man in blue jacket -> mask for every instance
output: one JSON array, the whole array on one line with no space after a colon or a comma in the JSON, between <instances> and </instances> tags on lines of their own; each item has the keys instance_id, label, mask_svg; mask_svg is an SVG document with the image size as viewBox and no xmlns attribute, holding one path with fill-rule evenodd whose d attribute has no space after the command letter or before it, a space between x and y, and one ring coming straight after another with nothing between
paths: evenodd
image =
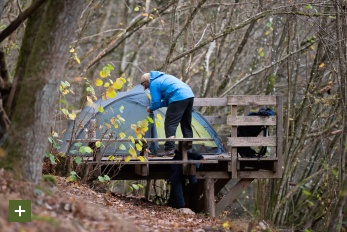
<instances>
[{"instance_id":1,"label":"man in blue jacket","mask_svg":"<svg viewBox=\"0 0 347 232\"><path fill-rule=\"evenodd\" d=\"M152 71L149 73L145 73L141 78L141 85L143 85L145 90L149 88L151 97L151 103L147 110L150 113L162 107L167 107L167 109L164 126L165 126L165 130L166 138L174 138L175 136L178 125L180 122L182 133L184 138L193 138L193 133L191 124L192 116L192 111L194 100L194 95L190 87L175 77L158 71ZM165 143L165 152L160 155L174 155L175 148L175 144L172 140Z\"/></svg>"}]
</instances>

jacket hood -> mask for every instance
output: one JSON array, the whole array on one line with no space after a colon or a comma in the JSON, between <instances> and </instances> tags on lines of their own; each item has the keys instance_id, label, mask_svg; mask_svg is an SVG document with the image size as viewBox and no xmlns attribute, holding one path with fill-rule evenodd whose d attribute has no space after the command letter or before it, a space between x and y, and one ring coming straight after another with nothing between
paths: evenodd
<instances>
[{"instance_id":1,"label":"jacket hood","mask_svg":"<svg viewBox=\"0 0 347 232\"><path fill-rule=\"evenodd\" d=\"M153 80L163 75L165 75L165 73L164 72L156 71L151 71L150 74L150 80Z\"/></svg>"}]
</instances>

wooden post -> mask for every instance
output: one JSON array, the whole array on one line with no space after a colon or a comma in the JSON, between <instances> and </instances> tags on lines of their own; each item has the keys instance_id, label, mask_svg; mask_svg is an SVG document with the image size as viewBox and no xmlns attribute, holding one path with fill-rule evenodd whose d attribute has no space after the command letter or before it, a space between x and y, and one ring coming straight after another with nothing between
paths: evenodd
<instances>
[{"instance_id":1,"label":"wooden post","mask_svg":"<svg viewBox=\"0 0 347 232\"><path fill-rule=\"evenodd\" d=\"M237 148L232 146L231 147L231 166L232 178L237 178L238 175L237 174L238 159L237 158ZM231 129L231 137L237 137L237 126L232 126ZM232 105L231 108L231 115L233 116L237 116L237 107L236 105Z\"/></svg>"},{"instance_id":2,"label":"wooden post","mask_svg":"<svg viewBox=\"0 0 347 232\"><path fill-rule=\"evenodd\" d=\"M277 170L275 167L274 170L277 171L276 176L278 178L282 178L282 174L283 158L283 132L283 98L282 96L278 96L276 97L277 105L276 103L277 111L277 116L276 123L277 121L276 130L276 135L277 139L276 144L276 152L278 160L278 162L276 162L273 164L277 166Z\"/></svg>"},{"instance_id":3,"label":"wooden post","mask_svg":"<svg viewBox=\"0 0 347 232\"><path fill-rule=\"evenodd\" d=\"M183 161L187 161L188 160L187 147L188 142L186 141L179 141L179 150L182 154L182 159ZM189 172L188 168L188 164L182 164L183 174L183 175L187 175Z\"/></svg>"},{"instance_id":4,"label":"wooden post","mask_svg":"<svg viewBox=\"0 0 347 232\"><path fill-rule=\"evenodd\" d=\"M208 212L211 218L216 216L215 211L215 205L214 186L214 180L210 178L208 178L204 180L204 204L205 212Z\"/></svg>"}]
</instances>

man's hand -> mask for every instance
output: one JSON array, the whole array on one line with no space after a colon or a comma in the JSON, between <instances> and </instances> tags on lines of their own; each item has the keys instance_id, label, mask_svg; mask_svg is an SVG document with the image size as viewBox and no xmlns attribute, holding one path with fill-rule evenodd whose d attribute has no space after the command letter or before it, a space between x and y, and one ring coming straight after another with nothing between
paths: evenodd
<instances>
[{"instance_id":1,"label":"man's hand","mask_svg":"<svg viewBox=\"0 0 347 232\"><path fill-rule=\"evenodd\" d=\"M151 108L147 107L147 112L149 113L153 113L153 111L149 109Z\"/></svg>"}]
</instances>

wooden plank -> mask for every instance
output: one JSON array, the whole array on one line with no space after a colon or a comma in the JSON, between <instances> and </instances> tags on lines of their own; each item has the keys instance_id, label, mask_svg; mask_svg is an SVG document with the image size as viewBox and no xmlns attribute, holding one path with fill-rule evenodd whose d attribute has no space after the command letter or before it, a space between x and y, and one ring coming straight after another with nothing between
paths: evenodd
<instances>
[{"instance_id":1,"label":"wooden plank","mask_svg":"<svg viewBox=\"0 0 347 232\"><path fill-rule=\"evenodd\" d=\"M231 171L232 177L233 178L237 178L237 148L233 147L231 149L231 163L228 164L228 171ZM231 137L237 137L237 126L233 125L231 127ZM235 117L236 115L237 117L237 107L236 105L232 105L231 108L231 116ZM227 138L227 145L229 142L229 138ZM231 146L229 145L228 145L229 147Z\"/></svg>"},{"instance_id":2,"label":"wooden plank","mask_svg":"<svg viewBox=\"0 0 347 232\"><path fill-rule=\"evenodd\" d=\"M262 125L268 125L275 126L276 124L276 116L228 116L227 119L227 123L228 125L243 126Z\"/></svg>"},{"instance_id":3,"label":"wooden plank","mask_svg":"<svg viewBox=\"0 0 347 232\"><path fill-rule=\"evenodd\" d=\"M213 125L216 124L227 124L227 116L204 116L204 117L209 123Z\"/></svg>"},{"instance_id":4,"label":"wooden plank","mask_svg":"<svg viewBox=\"0 0 347 232\"><path fill-rule=\"evenodd\" d=\"M214 186L214 180L210 178L208 178L204 180L204 204L205 212L208 212L210 217L214 217L216 216L215 211L215 205Z\"/></svg>"},{"instance_id":5,"label":"wooden plank","mask_svg":"<svg viewBox=\"0 0 347 232\"><path fill-rule=\"evenodd\" d=\"M228 137L228 146L237 147L258 146L270 146L275 147L276 145L276 137L269 136L271 137Z\"/></svg>"},{"instance_id":6,"label":"wooden plank","mask_svg":"<svg viewBox=\"0 0 347 232\"><path fill-rule=\"evenodd\" d=\"M207 172L196 172L196 175L197 179L206 179L210 178L215 179L230 179L231 177L230 172L214 171L209 171Z\"/></svg>"},{"instance_id":7,"label":"wooden plank","mask_svg":"<svg viewBox=\"0 0 347 232\"><path fill-rule=\"evenodd\" d=\"M249 184L251 184L254 179L240 179L237 184L235 184L229 192L216 204L216 208L215 209L216 215L218 215L228 206L238 197Z\"/></svg>"},{"instance_id":8,"label":"wooden plank","mask_svg":"<svg viewBox=\"0 0 347 232\"><path fill-rule=\"evenodd\" d=\"M260 105L260 106L265 105L276 105L276 96L270 95L230 95L228 96L227 97L227 104L230 105L246 106L249 105L253 106Z\"/></svg>"},{"instance_id":9,"label":"wooden plank","mask_svg":"<svg viewBox=\"0 0 347 232\"><path fill-rule=\"evenodd\" d=\"M279 159L276 157L268 157L252 158L246 158L238 157L238 161L260 161L258 162L265 161L276 161Z\"/></svg>"},{"instance_id":10,"label":"wooden plank","mask_svg":"<svg viewBox=\"0 0 347 232\"><path fill-rule=\"evenodd\" d=\"M277 173L279 172L274 172L270 170L251 170L249 171L238 171L238 174L239 178L255 178L259 179L266 178L280 178Z\"/></svg>"},{"instance_id":11,"label":"wooden plank","mask_svg":"<svg viewBox=\"0 0 347 232\"><path fill-rule=\"evenodd\" d=\"M227 98L194 98L194 106L227 106Z\"/></svg>"},{"instance_id":12,"label":"wooden plank","mask_svg":"<svg viewBox=\"0 0 347 232\"><path fill-rule=\"evenodd\" d=\"M218 162L218 160L185 160L187 161L179 160L159 160L155 161L130 161L126 162L122 161L121 162L113 161L102 161L98 162L94 161L89 161L86 163L90 164L94 164L99 163L105 165L124 165L149 164L205 164L217 164Z\"/></svg>"}]
</instances>

